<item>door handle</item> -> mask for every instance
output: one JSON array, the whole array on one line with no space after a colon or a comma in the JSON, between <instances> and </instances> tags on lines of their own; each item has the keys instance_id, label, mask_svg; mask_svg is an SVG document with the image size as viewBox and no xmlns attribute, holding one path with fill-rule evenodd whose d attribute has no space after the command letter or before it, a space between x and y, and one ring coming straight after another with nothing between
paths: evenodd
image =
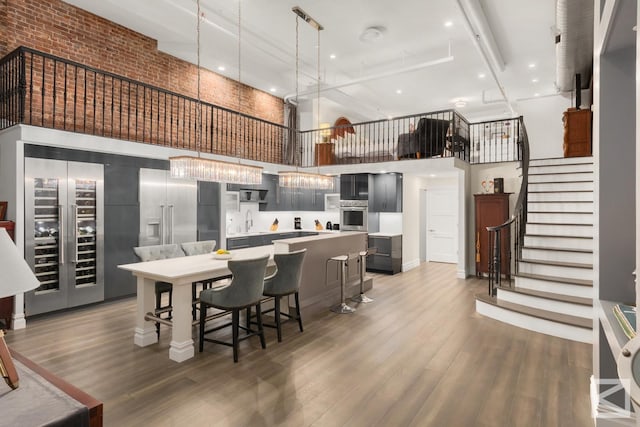
<instances>
[{"instance_id":1,"label":"door handle","mask_svg":"<svg viewBox=\"0 0 640 427\"><path fill-rule=\"evenodd\" d=\"M159 230L159 236L160 244L165 244L165 227L166 223L165 218L165 207L164 205L160 205L161 211L161 216Z\"/></svg>"},{"instance_id":2,"label":"door handle","mask_svg":"<svg viewBox=\"0 0 640 427\"><path fill-rule=\"evenodd\" d=\"M58 240L58 246L59 257L58 264L61 265L65 263L65 259L64 236L65 230L64 211L62 205L58 205L58 217L59 221Z\"/></svg>"},{"instance_id":3,"label":"door handle","mask_svg":"<svg viewBox=\"0 0 640 427\"><path fill-rule=\"evenodd\" d=\"M169 233L169 237L170 241L167 243L172 244L173 244L174 240L174 218L173 211L174 205L170 204L172 205L169 205L169 218L170 216L169 225L170 229Z\"/></svg>"},{"instance_id":4,"label":"door handle","mask_svg":"<svg viewBox=\"0 0 640 427\"><path fill-rule=\"evenodd\" d=\"M72 215L73 233L73 239L74 255L71 262L78 264L78 223L77 219L78 215L78 205L71 205L73 216Z\"/></svg>"}]
</instances>

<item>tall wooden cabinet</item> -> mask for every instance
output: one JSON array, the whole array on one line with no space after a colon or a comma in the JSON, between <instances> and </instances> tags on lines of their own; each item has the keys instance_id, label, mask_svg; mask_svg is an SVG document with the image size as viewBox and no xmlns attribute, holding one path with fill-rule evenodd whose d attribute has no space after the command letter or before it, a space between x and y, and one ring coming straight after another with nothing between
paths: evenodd
<instances>
[{"instance_id":1,"label":"tall wooden cabinet","mask_svg":"<svg viewBox=\"0 0 640 427\"><path fill-rule=\"evenodd\" d=\"M564 137L564 142L563 147L564 157L580 157L591 156L592 147L591 146L591 123L592 114L590 110L579 110L571 108L563 113Z\"/></svg>"},{"instance_id":2,"label":"tall wooden cabinet","mask_svg":"<svg viewBox=\"0 0 640 427\"><path fill-rule=\"evenodd\" d=\"M509 218L509 197L511 193L490 193L488 194L478 194L474 195L475 201L475 249L476 271L476 275L487 274L489 271L489 253L490 245L493 245L493 241L489 242L489 233L485 227L496 226L502 224ZM502 274L509 275L508 257L509 251L509 229L507 228L501 232L501 242Z\"/></svg>"}]
</instances>

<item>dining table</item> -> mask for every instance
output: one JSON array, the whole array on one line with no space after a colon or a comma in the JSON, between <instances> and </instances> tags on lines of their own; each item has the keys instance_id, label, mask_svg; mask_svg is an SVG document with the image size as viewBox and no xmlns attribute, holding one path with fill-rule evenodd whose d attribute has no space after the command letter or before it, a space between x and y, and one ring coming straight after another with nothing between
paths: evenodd
<instances>
[{"instance_id":1,"label":"dining table","mask_svg":"<svg viewBox=\"0 0 640 427\"><path fill-rule=\"evenodd\" d=\"M195 356L195 350L193 337L192 316L192 283L223 278L231 274L228 265L228 259L219 259L215 253L189 256L119 265L118 268L129 271L137 278L136 317L136 323L134 333L134 342L137 346L144 347L157 343L158 339L153 319L149 320L148 314L153 315L155 308L155 282L160 281L171 283L173 287L172 303L171 338L169 353L169 358L177 362L183 362ZM269 265L275 265L273 259L274 245L267 245L233 250L230 254L232 260L242 260L256 258L269 254Z\"/></svg>"}]
</instances>

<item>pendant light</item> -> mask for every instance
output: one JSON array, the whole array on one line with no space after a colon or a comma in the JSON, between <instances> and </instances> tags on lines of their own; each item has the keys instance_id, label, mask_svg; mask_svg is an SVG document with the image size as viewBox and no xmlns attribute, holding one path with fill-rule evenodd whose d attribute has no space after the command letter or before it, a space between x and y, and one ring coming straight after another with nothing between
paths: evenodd
<instances>
[{"instance_id":1,"label":"pendant light","mask_svg":"<svg viewBox=\"0 0 640 427\"><path fill-rule=\"evenodd\" d=\"M201 21L204 17L200 7L200 0L197 0L197 93L196 120L196 142L197 156L181 156L169 157L171 177L204 181L224 182L242 184L260 184L262 180L262 168L242 164L202 158L200 153L202 137L202 106L200 85L201 81L200 50L200 27ZM240 45L240 3L239 7L238 36ZM240 89L240 80L237 85Z\"/></svg>"},{"instance_id":2,"label":"pendant light","mask_svg":"<svg viewBox=\"0 0 640 427\"><path fill-rule=\"evenodd\" d=\"M334 186L334 177L317 173L299 172L296 165L296 171L289 171L279 172L279 186L290 188L317 189L324 190L333 190ZM295 101L297 106L299 89L298 87L299 75L299 18L301 18L317 30L317 111L318 127L320 122L320 31L324 29L319 23L308 15L300 8L296 6L292 10L296 15L296 94Z\"/></svg>"}]
</instances>

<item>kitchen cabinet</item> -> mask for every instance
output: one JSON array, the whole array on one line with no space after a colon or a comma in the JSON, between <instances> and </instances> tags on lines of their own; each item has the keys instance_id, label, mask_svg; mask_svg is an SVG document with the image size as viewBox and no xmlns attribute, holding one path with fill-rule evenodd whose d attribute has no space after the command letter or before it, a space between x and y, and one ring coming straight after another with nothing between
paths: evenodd
<instances>
[{"instance_id":1,"label":"kitchen cabinet","mask_svg":"<svg viewBox=\"0 0 640 427\"><path fill-rule=\"evenodd\" d=\"M476 275L481 275L489 272L489 261L490 245L493 246L494 242L489 240L489 233L485 227L497 226L505 222L509 217L509 199L510 193L495 193L491 194L478 194L474 195L475 201L475 234L476 240L475 245ZM501 231L501 244L502 274L508 275L510 270L509 253L509 229L508 227Z\"/></svg>"},{"instance_id":2,"label":"kitchen cabinet","mask_svg":"<svg viewBox=\"0 0 640 427\"><path fill-rule=\"evenodd\" d=\"M372 179L373 187L369 193L369 212L402 212L402 174L390 173L372 175Z\"/></svg>"},{"instance_id":3,"label":"kitchen cabinet","mask_svg":"<svg viewBox=\"0 0 640 427\"><path fill-rule=\"evenodd\" d=\"M212 240L216 240L216 246L219 247L220 239L220 184L216 182L199 181L198 184L197 224L197 241Z\"/></svg>"},{"instance_id":4,"label":"kitchen cabinet","mask_svg":"<svg viewBox=\"0 0 640 427\"><path fill-rule=\"evenodd\" d=\"M261 211L324 211L325 207L324 202L325 195L329 190L290 188L279 187L278 175L263 174L263 190L260 190L261 195L264 190L264 199L259 201L260 205L259 207Z\"/></svg>"},{"instance_id":5,"label":"kitchen cabinet","mask_svg":"<svg viewBox=\"0 0 640 427\"><path fill-rule=\"evenodd\" d=\"M368 235L368 247L377 249L376 253L368 256L366 267L367 271L372 271L383 272L392 274L396 274L401 271L402 263L402 235L377 236L373 235Z\"/></svg>"},{"instance_id":6,"label":"kitchen cabinet","mask_svg":"<svg viewBox=\"0 0 640 427\"><path fill-rule=\"evenodd\" d=\"M340 196L341 200L368 200L369 194L369 174L342 174L340 177Z\"/></svg>"}]
</instances>

